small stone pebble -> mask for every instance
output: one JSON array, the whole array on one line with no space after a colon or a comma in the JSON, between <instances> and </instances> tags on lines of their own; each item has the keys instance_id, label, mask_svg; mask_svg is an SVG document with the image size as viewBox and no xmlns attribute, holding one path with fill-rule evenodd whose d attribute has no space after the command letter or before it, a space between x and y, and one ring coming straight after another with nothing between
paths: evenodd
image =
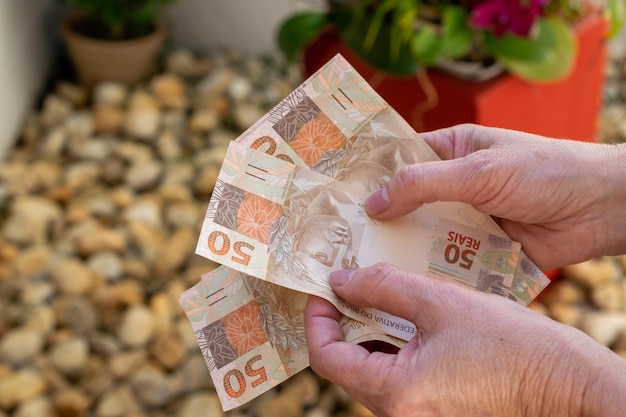
<instances>
[{"instance_id":1,"label":"small stone pebble","mask_svg":"<svg viewBox=\"0 0 626 417\"><path fill-rule=\"evenodd\" d=\"M114 106L123 106L128 96L128 89L124 84L113 82L99 82L94 88L93 94L94 96L94 103L101 104L106 104Z\"/></svg>"},{"instance_id":2,"label":"small stone pebble","mask_svg":"<svg viewBox=\"0 0 626 417\"><path fill-rule=\"evenodd\" d=\"M83 338L76 337L66 340L60 341L51 347L50 357L53 364L62 372L66 374L73 374L83 369L87 361L89 350L88 342Z\"/></svg>"},{"instance_id":3,"label":"small stone pebble","mask_svg":"<svg viewBox=\"0 0 626 417\"><path fill-rule=\"evenodd\" d=\"M13 414L14 417L42 417L53 416L53 405L51 401L48 397L40 396L28 400L21 403L17 408Z\"/></svg>"},{"instance_id":4,"label":"small stone pebble","mask_svg":"<svg viewBox=\"0 0 626 417\"><path fill-rule=\"evenodd\" d=\"M54 411L58 417L87 417L91 404L91 400L87 394L78 388L68 389L67 388L54 395L53 402Z\"/></svg>"},{"instance_id":5,"label":"small stone pebble","mask_svg":"<svg viewBox=\"0 0 626 417\"><path fill-rule=\"evenodd\" d=\"M94 283L94 275L84 263L78 257L65 257L54 260L50 269L50 274L60 292L68 294L82 294L88 291Z\"/></svg>"},{"instance_id":6,"label":"small stone pebble","mask_svg":"<svg viewBox=\"0 0 626 417\"><path fill-rule=\"evenodd\" d=\"M120 278L123 273L123 268L121 256L114 252L110 251L103 251L96 253L87 260L87 265L90 270L104 277L108 281L114 281Z\"/></svg>"},{"instance_id":7,"label":"small stone pebble","mask_svg":"<svg viewBox=\"0 0 626 417\"><path fill-rule=\"evenodd\" d=\"M147 344L147 343L153 335L155 328L154 319L149 309L141 305L136 305L129 308L123 318L118 331L118 335L122 343L123 343L130 347L141 347Z\"/></svg>"},{"instance_id":8,"label":"small stone pebble","mask_svg":"<svg viewBox=\"0 0 626 417\"><path fill-rule=\"evenodd\" d=\"M5 361L10 364L18 366L26 364L39 354L43 348L45 343L44 334L35 329L25 328L16 328L6 334L0 341L0 360Z\"/></svg>"},{"instance_id":9,"label":"small stone pebble","mask_svg":"<svg viewBox=\"0 0 626 417\"><path fill-rule=\"evenodd\" d=\"M142 404L149 407L161 407L168 403L175 395L175 386L158 368L145 366L133 371L129 377L130 386L137 397Z\"/></svg>"},{"instance_id":10,"label":"small stone pebble","mask_svg":"<svg viewBox=\"0 0 626 417\"><path fill-rule=\"evenodd\" d=\"M180 417L203 417L207 416L216 417L220 417L224 415L219 400L216 395L201 393L200 393L189 396L181 406Z\"/></svg>"},{"instance_id":11,"label":"small stone pebble","mask_svg":"<svg viewBox=\"0 0 626 417\"><path fill-rule=\"evenodd\" d=\"M3 378L0 382L0 409L8 410L42 394L47 389L47 384L42 374L38 370L33 367L27 367L19 370Z\"/></svg>"},{"instance_id":12,"label":"small stone pebble","mask_svg":"<svg viewBox=\"0 0 626 417\"><path fill-rule=\"evenodd\" d=\"M132 412L140 410L140 405L132 391L127 385L121 385L123 386L114 387L102 395L95 409L95 415L98 417L122 417Z\"/></svg>"}]
</instances>

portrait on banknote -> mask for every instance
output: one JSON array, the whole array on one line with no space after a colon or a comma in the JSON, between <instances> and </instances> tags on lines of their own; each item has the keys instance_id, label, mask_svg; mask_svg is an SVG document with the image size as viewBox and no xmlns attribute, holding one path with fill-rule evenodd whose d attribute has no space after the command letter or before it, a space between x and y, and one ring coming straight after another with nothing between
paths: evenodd
<instances>
[{"instance_id":1,"label":"portrait on banknote","mask_svg":"<svg viewBox=\"0 0 626 417\"><path fill-rule=\"evenodd\" d=\"M352 195L328 183L309 182L303 178L296 178L293 183L295 188L290 195L289 202L284 207L283 217L270 232L270 251L277 267L294 278L307 287L313 286L332 292L328 283L328 275L333 271L340 269L353 269L359 266L357 250L362 229L358 222L349 221L359 203ZM283 245L272 245L273 242L283 241L288 243Z\"/></svg>"},{"instance_id":2,"label":"portrait on banknote","mask_svg":"<svg viewBox=\"0 0 626 417\"><path fill-rule=\"evenodd\" d=\"M380 136L358 135L352 142L346 158L338 163L336 178L338 180L361 188L369 193L373 192L381 188L403 167L420 162L420 155L415 152L412 140L398 140L390 137Z\"/></svg>"}]
</instances>

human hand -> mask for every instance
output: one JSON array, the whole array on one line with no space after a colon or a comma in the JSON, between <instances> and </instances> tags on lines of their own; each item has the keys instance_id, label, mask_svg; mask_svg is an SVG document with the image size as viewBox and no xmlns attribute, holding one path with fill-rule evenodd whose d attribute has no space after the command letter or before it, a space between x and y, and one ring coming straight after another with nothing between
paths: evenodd
<instances>
[{"instance_id":1,"label":"human hand","mask_svg":"<svg viewBox=\"0 0 626 417\"><path fill-rule=\"evenodd\" d=\"M461 125L420 135L444 161L429 162L412 165L400 170L385 187L372 195L365 204L372 217L383 219L405 215L426 203L438 201L458 201L471 204L479 210L495 217L505 231L511 238L520 242L531 259L543 270L578 262L602 255L614 255L626 252L626 233L622 232L626 216L626 145L605 145L552 139L515 131L470 125Z\"/></svg>"},{"instance_id":2,"label":"human hand","mask_svg":"<svg viewBox=\"0 0 626 417\"><path fill-rule=\"evenodd\" d=\"M361 346L345 342L339 322L340 314L328 301L311 296L305 312L305 326L311 366L316 373L334 382L380 417L389 416L505 416L509 417L552 416L619 416L626 406L626 362L578 330L555 322L507 299L470 290L456 284L425 278L385 264L378 264L361 270L345 270L331 274L331 284L337 294L348 302L360 306L376 308L412 321L418 329L417 335L396 354L369 351Z\"/></svg>"}]
</instances>

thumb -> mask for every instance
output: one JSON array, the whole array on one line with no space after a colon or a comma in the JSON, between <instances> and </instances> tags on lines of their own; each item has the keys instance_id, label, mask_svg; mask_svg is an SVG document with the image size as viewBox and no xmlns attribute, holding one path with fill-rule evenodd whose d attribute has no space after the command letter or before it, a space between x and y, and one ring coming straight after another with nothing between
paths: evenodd
<instances>
[{"instance_id":1,"label":"thumb","mask_svg":"<svg viewBox=\"0 0 626 417\"><path fill-rule=\"evenodd\" d=\"M411 212L424 204L439 201L453 201L467 203L475 205L484 201L484 193L489 190L486 186L486 180L491 177L487 172L491 166L489 159L482 157L483 151L479 151L465 157L451 160L425 162L407 166L398 171L384 187L371 195L364 204L368 213L374 217L382 219L402 216ZM491 191L495 188L490 184Z\"/></svg>"},{"instance_id":2,"label":"thumb","mask_svg":"<svg viewBox=\"0 0 626 417\"><path fill-rule=\"evenodd\" d=\"M447 323L450 317L454 317L455 302L467 290L456 284L432 279L418 275L385 263L379 263L371 266L355 270L346 270L336 271L330 274L330 283L337 295L349 303L363 307L371 307L408 320L424 331L433 333Z\"/></svg>"}]
</instances>

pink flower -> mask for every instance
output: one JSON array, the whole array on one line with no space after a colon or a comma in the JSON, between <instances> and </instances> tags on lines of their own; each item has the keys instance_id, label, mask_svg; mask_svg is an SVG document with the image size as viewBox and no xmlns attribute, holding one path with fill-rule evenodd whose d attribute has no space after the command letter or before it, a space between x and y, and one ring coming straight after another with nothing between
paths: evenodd
<instances>
[{"instance_id":1,"label":"pink flower","mask_svg":"<svg viewBox=\"0 0 626 417\"><path fill-rule=\"evenodd\" d=\"M542 14L543 6L550 0L484 0L476 5L472 12L471 21L475 26L491 30L497 36L501 36L506 33L509 32L519 36L527 36L531 29L536 18Z\"/></svg>"}]
</instances>

